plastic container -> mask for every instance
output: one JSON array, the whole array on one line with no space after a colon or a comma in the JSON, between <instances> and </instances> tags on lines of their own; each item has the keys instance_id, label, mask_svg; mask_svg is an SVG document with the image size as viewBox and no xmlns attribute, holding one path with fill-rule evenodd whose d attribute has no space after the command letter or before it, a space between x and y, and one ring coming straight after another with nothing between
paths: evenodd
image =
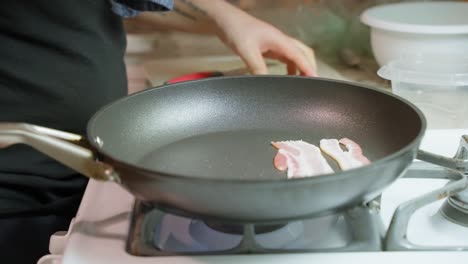
<instances>
[{"instance_id":1,"label":"plastic container","mask_svg":"<svg viewBox=\"0 0 468 264\"><path fill-rule=\"evenodd\" d=\"M404 52L419 52L434 53L447 51L456 51L468 53L468 2L440 1L442 2L424 1L422 2L413 2L386 4L372 7L364 11L361 16L361 21L370 27L370 38L372 50L375 58L379 65L382 66L395 59Z\"/></svg>"},{"instance_id":2,"label":"plastic container","mask_svg":"<svg viewBox=\"0 0 468 264\"><path fill-rule=\"evenodd\" d=\"M428 128L434 129L457 128L468 128L468 54L457 54L447 55L404 55L379 69L378 75L391 81L392 89L393 93L402 97L413 103L422 110L428 121Z\"/></svg>"}]
</instances>

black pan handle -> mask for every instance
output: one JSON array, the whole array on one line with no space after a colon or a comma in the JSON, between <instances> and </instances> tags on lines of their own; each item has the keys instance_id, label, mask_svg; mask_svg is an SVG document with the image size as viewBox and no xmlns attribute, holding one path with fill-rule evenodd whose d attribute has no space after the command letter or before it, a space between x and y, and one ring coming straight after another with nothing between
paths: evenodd
<instances>
[{"instance_id":1,"label":"black pan handle","mask_svg":"<svg viewBox=\"0 0 468 264\"><path fill-rule=\"evenodd\" d=\"M49 128L23 123L0 123L0 149L15 144L26 144L84 175L92 179L103 181L112 181L119 182L119 178L117 174L110 165L98 161L93 151L83 146L84 140L82 136Z\"/></svg>"},{"instance_id":2,"label":"black pan handle","mask_svg":"<svg viewBox=\"0 0 468 264\"><path fill-rule=\"evenodd\" d=\"M422 150L418 150L417 159L438 165L444 167L460 171L468 175L468 135L463 135L461 138L459 147L456 154L455 154L454 158L450 158L431 153Z\"/></svg>"}]
</instances>

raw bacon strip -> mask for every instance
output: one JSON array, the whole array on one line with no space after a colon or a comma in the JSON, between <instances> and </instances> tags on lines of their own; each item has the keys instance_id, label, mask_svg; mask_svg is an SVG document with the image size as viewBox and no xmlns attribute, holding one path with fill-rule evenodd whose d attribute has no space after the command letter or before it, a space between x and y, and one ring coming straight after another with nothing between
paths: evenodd
<instances>
[{"instance_id":1,"label":"raw bacon strip","mask_svg":"<svg viewBox=\"0 0 468 264\"><path fill-rule=\"evenodd\" d=\"M281 171L286 171L287 169L287 174L288 178L291 178L298 174L300 170L300 166L299 162L300 162L295 156L288 152L283 149L279 149L274 161L275 167L276 168Z\"/></svg>"},{"instance_id":2,"label":"raw bacon strip","mask_svg":"<svg viewBox=\"0 0 468 264\"><path fill-rule=\"evenodd\" d=\"M321 150L331 157L337 161L339 165L342 170L348 170L354 168L360 167L370 163L370 161L362 154L362 150L358 144L351 140L346 138L344 138L339 141L335 139L322 139L320 142L320 146ZM348 151L343 151L340 146L340 142L347 147Z\"/></svg>"},{"instance_id":3,"label":"raw bacon strip","mask_svg":"<svg viewBox=\"0 0 468 264\"><path fill-rule=\"evenodd\" d=\"M322 139L320 142L320 146L321 150L338 162L338 164L342 170L346 170L351 169L360 165L360 162L357 161L352 158L349 152L344 152L341 148L338 140L334 139Z\"/></svg>"},{"instance_id":4,"label":"raw bacon strip","mask_svg":"<svg viewBox=\"0 0 468 264\"><path fill-rule=\"evenodd\" d=\"M274 165L276 169L282 171L286 171L288 167L288 163L287 165L288 159L287 155L284 150L280 149L279 149L274 159Z\"/></svg>"},{"instance_id":5,"label":"raw bacon strip","mask_svg":"<svg viewBox=\"0 0 468 264\"><path fill-rule=\"evenodd\" d=\"M355 159L359 161L364 165L370 164L370 160L366 157L363 154L363 152L360 146L355 142L347 138L343 138L338 141L346 147L353 157Z\"/></svg>"},{"instance_id":6,"label":"raw bacon strip","mask_svg":"<svg viewBox=\"0 0 468 264\"><path fill-rule=\"evenodd\" d=\"M286 141L272 142L273 146L278 149L278 152L274 159L274 165L278 170L283 171L287 170L288 178L302 177L333 173L332 169L322 155L319 148L301 140L296 141Z\"/></svg>"}]
</instances>

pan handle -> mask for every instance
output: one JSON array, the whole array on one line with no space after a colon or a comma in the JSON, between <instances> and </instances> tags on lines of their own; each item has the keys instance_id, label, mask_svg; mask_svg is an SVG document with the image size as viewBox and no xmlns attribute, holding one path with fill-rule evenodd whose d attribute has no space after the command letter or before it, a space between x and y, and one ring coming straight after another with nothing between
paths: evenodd
<instances>
[{"instance_id":1,"label":"pan handle","mask_svg":"<svg viewBox=\"0 0 468 264\"><path fill-rule=\"evenodd\" d=\"M461 138L459 147L454 157L455 158L450 158L431 153L422 150L418 150L417 159L444 167L460 171L463 173L468 174L468 135L463 135Z\"/></svg>"},{"instance_id":2,"label":"pan handle","mask_svg":"<svg viewBox=\"0 0 468 264\"><path fill-rule=\"evenodd\" d=\"M23 123L0 123L0 149L15 144L26 144L84 175L92 179L103 181L110 181L119 182L119 178L117 174L110 165L98 161L93 151L85 147L86 143L82 136L49 128Z\"/></svg>"}]
</instances>

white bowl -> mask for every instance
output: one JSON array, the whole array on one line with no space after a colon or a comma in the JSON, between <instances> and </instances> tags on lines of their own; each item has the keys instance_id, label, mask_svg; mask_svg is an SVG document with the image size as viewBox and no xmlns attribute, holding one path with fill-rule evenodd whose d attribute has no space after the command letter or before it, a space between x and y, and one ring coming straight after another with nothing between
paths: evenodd
<instances>
[{"instance_id":1,"label":"white bowl","mask_svg":"<svg viewBox=\"0 0 468 264\"><path fill-rule=\"evenodd\" d=\"M361 21L365 24L371 27L371 45L374 56L380 66L384 65L391 61L400 57L404 54L415 53L435 54L448 53L455 51L468 53L468 3L464 2L457 2L446 1L442 2L415 2L381 5L370 8L364 11L361 16Z\"/></svg>"}]
</instances>

